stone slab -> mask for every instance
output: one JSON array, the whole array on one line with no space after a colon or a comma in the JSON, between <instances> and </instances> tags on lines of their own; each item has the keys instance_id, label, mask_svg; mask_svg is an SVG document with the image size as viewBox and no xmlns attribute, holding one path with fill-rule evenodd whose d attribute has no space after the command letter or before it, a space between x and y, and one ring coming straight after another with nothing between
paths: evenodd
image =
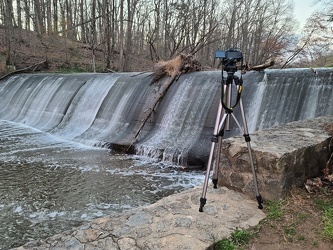
<instances>
[{"instance_id":1,"label":"stone slab","mask_svg":"<svg viewBox=\"0 0 333 250\"><path fill-rule=\"evenodd\" d=\"M333 124L333 117L320 117L314 119L294 122L280 126L276 126L266 130L256 132L250 135L255 168L257 175L259 190L264 199L276 199L283 198L290 193L291 188L302 186L308 178L320 176L332 152L330 145L332 139L324 127L328 124ZM243 192L251 195L255 194L252 171L246 142L243 137L239 136L223 140L221 154L221 159L219 169L219 185L223 185Z\"/></svg>"},{"instance_id":2,"label":"stone slab","mask_svg":"<svg viewBox=\"0 0 333 250\"><path fill-rule=\"evenodd\" d=\"M18 250L29 249L39 250L50 249L54 250L59 249L83 249L87 250L98 249L118 250L149 249L164 250L182 249L192 250L205 249L217 241L227 237L236 229L245 229L257 225L261 220L265 218L265 214L261 210L257 208L257 202L249 198L242 194L224 187L220 187L216 190L211 187L207 188L207 202L204 208L204 212L199 212L200 200L202 193L202 187L197 187L186 191L166 197L149 206L128 211L113 217L104 217L93 221L78 228L73 229L46 239L42 239L30 242L18 248Z\"/></svg>"}]
</instances>

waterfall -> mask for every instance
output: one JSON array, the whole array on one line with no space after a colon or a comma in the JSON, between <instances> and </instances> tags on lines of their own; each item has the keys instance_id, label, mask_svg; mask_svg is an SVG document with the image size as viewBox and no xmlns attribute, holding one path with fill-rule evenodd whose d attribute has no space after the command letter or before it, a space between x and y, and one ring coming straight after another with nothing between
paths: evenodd
<instances>
[{"instance_id":1,"label":"waterfall","mask_svg":"<svg viewBox=\"0 0 333 250\"><path fill-rule=\"evenodd\" d=\"M207 117L210 113L211 105L218 99L219 85L218 78L209 73L203 74L193 74L175 83L174 88L170 89L170 93L162 103L163 107L157 115L156 124L148 135L137 144L137 153L150 156L164 160L176 162L181 165L186 164L186 159L182 156L186 156L193 145L200 144L199 138L205 128L205 123L212 121L207 121Z\"/></svg>"},{"instance_id":2,"label":"waterfall","mask_svg":"<svg viewBox=\"0 0 333 250\"><path fill-rule=\"evenodd\" d=\"M124 147L131 145L137 128L142 124L142 120L158 94L164 79L150 85L150 73L116 73L112 74L86 73L84 74L21 74L8 77L0 82L0 119L27 125L62 138L93 146ZM202 165L206 164L218 105L220 100L221 71L205 71L181 75L172 85L155 110L152 116L145 125L134 145L134 152L164 161L173 161L180 165ZM276 70L272 69L261 72L248 72L242 76L244 89L242 94L244 107L250 132L293 121L333 114L333 69L316 69L316 73L309 69L290 69ZM227 136L238 135L239 131L235 129ZM237 106L234 112L238 118Z\"/></svg>"},{"instance_id":3,"label":"waterfall","mask_svg":"<svg viewBox=\"0 0 333 250\"><path fill-rule=\"evenodd\" d=\"M251 122L255 124L251 129L258 130L281 124L287 123L292 121L308 119L326 115L333 115L333 92L332 88L333 82L333 69L317 69L315 74L311 69L284 69L282 70L266 70L264 80L258 83L257 95L253 101L260 100L260 104L257 105L258 109L258 116Z\"/></svg>"}]
</instances>

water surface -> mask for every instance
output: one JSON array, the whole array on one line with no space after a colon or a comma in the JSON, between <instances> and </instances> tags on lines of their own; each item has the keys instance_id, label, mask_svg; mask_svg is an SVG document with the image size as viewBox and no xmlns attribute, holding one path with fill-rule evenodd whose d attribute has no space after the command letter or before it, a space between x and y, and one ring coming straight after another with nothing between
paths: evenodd
<instances>
[{"instance_id":1,"label":"water surface","mask_svg":"<svg viewBox=\"0 0 333 250\"><path fill-rule=\"evenodd\" d=\"M204 176L201 172L186 172L170 163L159 163L146 158L113 153L107 150L89 147L61 139L47 133L14 122L0 121L0 226L0 249L6 249L19 246L30 240L49 236L82 224L95 218L121 212L123 210L153 203L163 197L186 189L201 184Z\"/></svg>"}]
</instances>

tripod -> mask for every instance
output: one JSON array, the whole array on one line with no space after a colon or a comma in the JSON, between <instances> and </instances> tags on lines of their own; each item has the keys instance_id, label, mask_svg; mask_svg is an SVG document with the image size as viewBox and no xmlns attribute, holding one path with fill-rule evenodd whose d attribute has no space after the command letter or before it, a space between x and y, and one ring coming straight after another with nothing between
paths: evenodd
<instances>
[{"instance_id":1,"label":"tripod","mask_svg":"<svg viewBox=\"0 0 333 250\"><path fill-rule=\"evenodd\" d=\"M212 142L208 162L202 193L200 200L200 206L199 211L203 213L203 208L207 201L206 196L207 189L211 166L212 166L214 152L215 150L215 144L217 144L217 149L215 167L213 171L212 181L215 189L217 188L221 146L222 142L222 138L224 134L224 130L230 130L230 118L232 117L242 132L244 137L247 144L252 171L255 191L259 209L263 209L262 202L262 198L259 192L256 174L254 165L253 160L249 134L245 115L241 97L242 89L242 79L233 74L237 71L237 66L231 66L226 68L227 70L227 77L224 81L223 72L223 67L222 70L222 78L221 85L222 83L221 100L219 106L215 124L214 129L214 133L212 137ZM234 114L233 109L239 104L242 119L243 129ZM235 83L237 90L237 95L235 104L231 107L232 91L232 83Z\"/></svg>"}]
</instances>

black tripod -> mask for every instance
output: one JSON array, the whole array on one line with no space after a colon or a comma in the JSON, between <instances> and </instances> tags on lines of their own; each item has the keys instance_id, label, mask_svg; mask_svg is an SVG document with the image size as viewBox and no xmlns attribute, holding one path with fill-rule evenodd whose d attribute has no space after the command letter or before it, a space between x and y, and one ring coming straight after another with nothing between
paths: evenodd
<instances>
[{"instance_id":1,"label":"black tripod","mask_svg":"<svg viewBox=\"0 0 333 250\"><path fill-rule=\"evenodd\" d=\"M223 67L222 70L222 85L221 100L219 106L214 129L214 133L212 137L212 142L209 157L202 193L200 200L200 206L199 211L203 213L203 208L207 201L206 196L207 189L211 166L213 161L213 157L215 149L215 145L217 142L217 149L215 167L213 172L212 181L215 189L217 187L219 166L220 160L220 155L222 140L224 134L224 130L230 130L230 117L232 117L242 132L244 137L247 144L252 171L255 191L259 209L263 209L262 202L262 198L259 192L254 164L253 161L252 152L250 142L250 138L247 125L241 97L242 89L242 79L233 74L237 71L237 65L231 66L230 65L226 67L227 73L227 77L224 81L223 72ZM242 119L243 125L243 129L234 115L233 110L239 103ZM231 107L232 92L232 83L235 83L237 90L236 103Z\"/></svg>"}]
</instances>

